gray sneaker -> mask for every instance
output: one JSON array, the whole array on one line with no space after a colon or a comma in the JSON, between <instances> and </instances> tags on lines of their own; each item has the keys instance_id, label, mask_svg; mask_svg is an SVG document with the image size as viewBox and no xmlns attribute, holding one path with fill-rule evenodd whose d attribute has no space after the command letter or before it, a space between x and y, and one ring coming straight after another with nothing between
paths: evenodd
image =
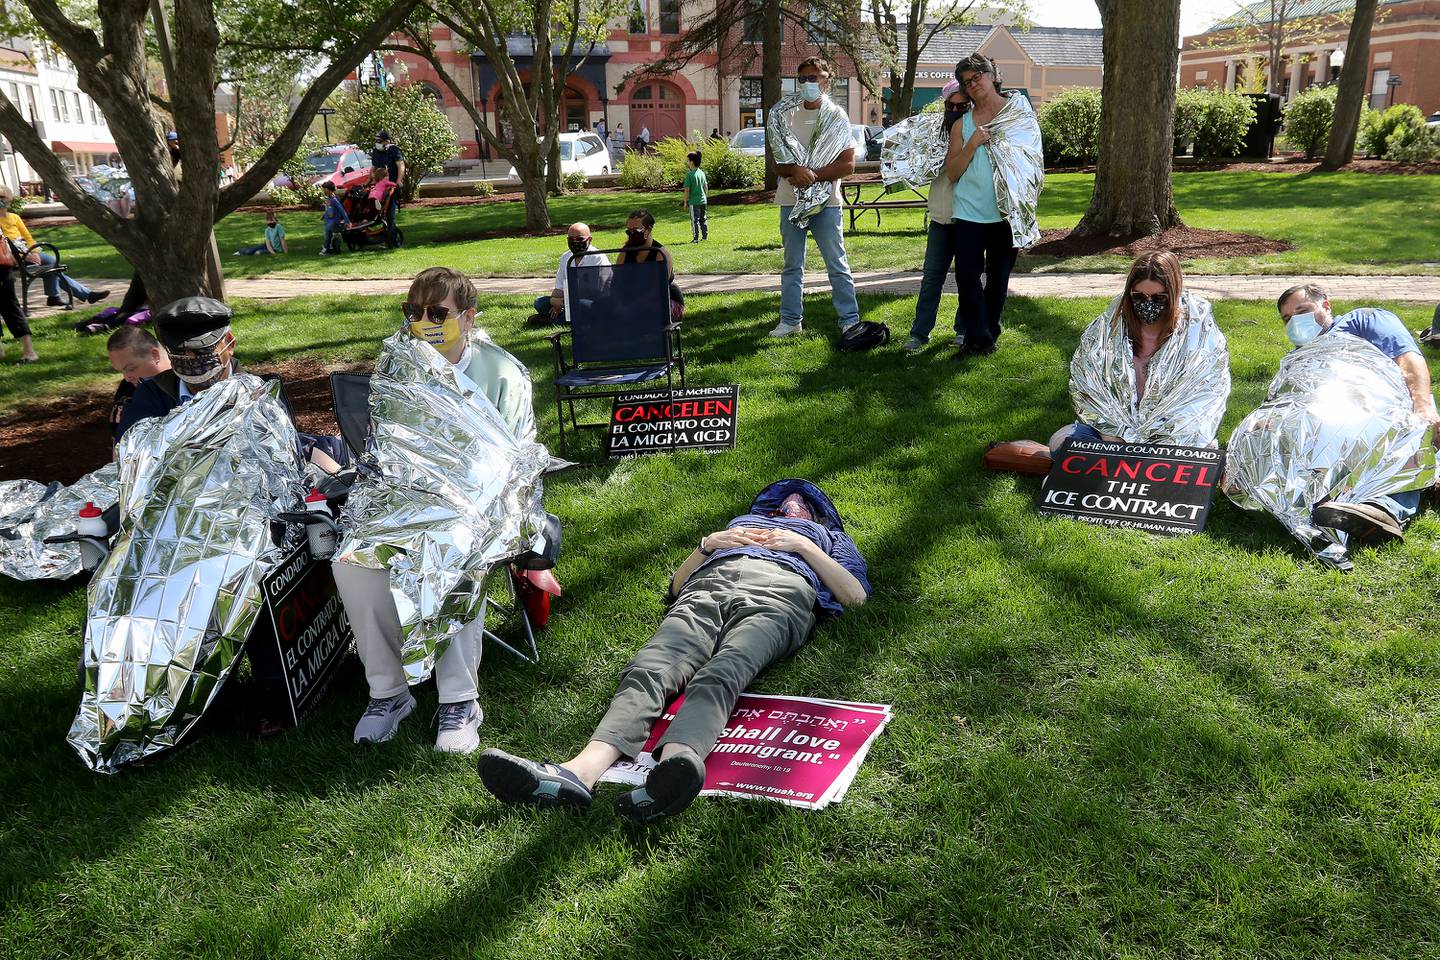
<instances>
[{"instance_id":1,"label":"gray sneaker","mask_svg":"<svg viewBox=\"0 0 1440 960\"><path fill-rule=\"evenodd\" d=\"M781 338L799 334L802 329L802 324L790 324L783 321L768 333L770 337Z\"/></svg>"},{"instance_id":2,"label":"gray sneaker","mask_svg":"<svg viewBox=\"0 0 1440 960\"><path fill-rule=\"evenodd\" d=\"M440 705L438 712L439 729L434 748L441 752L467 754L474 752L479 746L478 730L483 720L483 711L476 700Z\"/></svg>"},{"instance_id":3,"label":"gray sneaker","mask_svg":"<svg viewBox=\"0 0 1440 960\"><path fill-rule=\"evenodd\" d=\"M963 349L965 345L966 339L964 334L956 334L953 344L956 349Z\"/></svg>"},{"instance_id":4,"label":"gray sneaker","mask_svg":"<svg viewBox=\"0 0 1440 960\"><path fill-rule=\"evenodd\" d=\"M388 699L371 699L367 708L356 726L354 733L354 742L371 744L385 742L391 739L395 734L400 722L412 712L416 704L414 698L407 691Z\"/></svg>"},{"instance_id":5,"label":"gray sneaker","mask_svg":"<svg viewBox=\"0 0 1440 960\"><path fill-rule=\"evenodd\" d=\"M925 349L927 342L913 336L909 336L901 348L906 354L917 354Z\"/></svg>"}]
</instances>

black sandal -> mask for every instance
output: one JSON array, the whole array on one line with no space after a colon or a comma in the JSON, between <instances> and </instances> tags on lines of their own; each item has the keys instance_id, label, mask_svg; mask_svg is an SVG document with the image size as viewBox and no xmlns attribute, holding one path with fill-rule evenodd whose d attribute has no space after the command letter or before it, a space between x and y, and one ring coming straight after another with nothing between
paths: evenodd
<instances>
[{"instance_id":1,"label":"black sandal","mask_svg":"<svg viewBox=\"0 0 1440 960\"><path fill-rule=\"evenodd\" d=\"M502 802L512 804L525 804L543 808L560 807L583 809L589 806L594 795L574 773L554 763L533 761L491 748L482 752L476 763L482 782L489 792Z\"/></svg>"},{"instance_id":2,"label":"black sandal","mask_svg":"<svg viewBox=\"0 0 1440 960\"><path fill-rule=\"evenodd\" d=\"M703 761L691 751L685 751L660 761L650 772L644 786L617 797L614 807L616 814L641 824L647 824L662 818L676 815L688 807L703 789L706 773Z\"/></svg>"}]
</instances>

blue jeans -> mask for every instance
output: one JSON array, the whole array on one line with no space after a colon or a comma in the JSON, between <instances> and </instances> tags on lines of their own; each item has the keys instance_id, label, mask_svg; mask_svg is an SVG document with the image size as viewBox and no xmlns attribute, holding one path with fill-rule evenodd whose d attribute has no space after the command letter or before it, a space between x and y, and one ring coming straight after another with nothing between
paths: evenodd
<instances>
[{"instance_id":1,"label":"blue jeans","mask_svg":"<svg viewBox=\"0 0 1440 960\"><path fill-rule=\"evenodd\" d=\"M538 297L534 300L535 313L544 316L549 316L551 311L552 305L550 295L546 294Z\"/></svg>"},{"instance_id":2,"label":"blue jeans","mask_svg":"<svg viewBox=\"0 0 1440 960\"><path fill-rule=\"evenodd\" d=\"M957 233L953 222L941 224L932 220L928 224L926 247L921 282L915 308L915 315L910 332L911 336L923 342L927 341L936 323L939 304L943 291L943 286L957 252ZM954 323L956 335L963 335L964 331L958 303Z\"/></svg>"},{"instance_id":3,"label":"blue jeans","mask_svg":"<svg viewBox=\"0 0 1440 960\"><path fill-rule=\"evenodd\" d=\"M800 326L803 316L803 283L806 255L806 234L812 235L825 263L830 280L832 300L840 327L844 329L859 320L858 303L844 247L840 207L827 207L812 217L805 228L795 226L788 217L792 206L780 206L780 223L784 254L784 264L781 276L781 324Z\"/></svg>"},{"instance_id":4,"label":"blue jeans","mask_svg":"<svg viewBox=\"0 0 1440 960\"><path fill-rule=\"evenodd\" d=\"M338 242L335 247L332 247L332 241L341 235L344 229L343 225L339 223L332 224L326 223L323 229L323 243L322 250L330 251L339 249Z\"/></svg>"},{"instance_id":5,"label":"blue jeans","mask_svg":"<svg viewBox=\"0 0 1440 960\"><path fill-rule=\"evenodd\" d=\"M269 249L265 243L261 243L244 246L237 250L237 254L246 256L264 254L268 253Z\"/></svg>"},{"instance_id":6,"label":"blue jeans","mask_svg":"<svg viewBox=\"0 0 1440 960\"><path fill-rule=\"evenodd\" d=\"M967 344L979 347L989 346L997 340L1001 332L1001 319L1008 291L1008 282L1018 254L1014 247L1010 226L1003 220L996 223L978 223L956 219L954 223L956 231L956 279L960 305L959 311L965 330Z\"/></svg>"},{"instance_id":7,"label":"blue jeans","mask_svg":"<svg viewBox=\"0 0 1440 960\"><path fill-rule=\"evenodd\" d=\"M1385 496L1376 497L1373 502L1380 506L1395 517L1397 521L1403 525L1411 519L1419 510L1422 491L1415 490L1396 493Z\"/></svg>"},{"instance_id":8,"label":"blue jeans","mask_svg":"<svg viewBox=\"0 0 1440 960\"><path fill-rule=\"evenodd\" d=\"M84 299L89 297L91 292L88 287L64 274L50 274L41 278L47 298L59 298L62 283L69 290L75 299ZM41 251L40 256L41 265L46 266L53 265L56 261L55 255Z\"/></svg>"}]
</instances>

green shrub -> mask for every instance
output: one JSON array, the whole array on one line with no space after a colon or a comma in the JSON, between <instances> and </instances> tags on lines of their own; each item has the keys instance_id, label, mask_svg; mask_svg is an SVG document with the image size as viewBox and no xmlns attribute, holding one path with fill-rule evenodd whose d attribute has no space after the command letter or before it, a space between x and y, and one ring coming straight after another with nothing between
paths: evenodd
<instances>
[{"instance_id":1,"label":"green shrub","mask_svg":"<svg viewBox=\"0 0 1440 960\"><path fill-rule=\"evenodd\" d=\"M474 188L474 192L481 197L490 197L495 195L496 189L492 181L482 179L476 182Z\"/></svg>"},{"instance_id":2,"label":"green shrub","mask_svg":"<svg viewBox=\"0 0 1440 960\"><path fill-rule=\"evenodd\" d=\"M764 181L765 163L764 158L742 154L727 147L713 162L708 153L703 157L702 168L706 173L708 186L712 189L733 188L750 188L760 186Z\"/></svg>"},{"instance_id":3,"label":"green shrub","mask_svg":"<svg viewBox=\"0 0 1440 960\"><path fill-rule=\"evenodd\" d=\"M582 171L572 171L561 176L560 181L561 192L566 194L577 192L584 189L588 181L588 177Z\"/></svg>"},{"instance_id":4,"label":"green shrub","mask_svg":"<svg viewBox=\"0 0 1440 960\"><path fill-rule=\"evenodd\" d=\"M1386 141L1386 158L1398 163L1413 164L1424 163L1440 158L1440 129L1432 130L1425 126L1404 125L1396 129Z\"/></svg>"},{"instance_id":5,"label":"green shrub","mask_svg":"<svg viewBox=\"0 0 1440 960\"><path fill-rule=\"evenodd\" d=\"M620 166L618 183L621 187L653 191L663 190L668 186L678 186L678 182L674 184L667 184L664 165L659 157L652 154L630 151L625 154Z\"/></svg>"},{"instance_id":6,"label":"green shrub","mask_svg":"<svg viewBox=\"0 0 1440 960\"><path fill-rule=\"evenodd\" d=\"M702 154L701 169L705 172L709 189L754 187L762 183L764 175L764 158L744 155L732 150L723 139L705 139L696 134L690 139L666 138L657 142L652 152L647 154L627 153L619 171L621 187L651 190L675 189L681 186L688 168L687 154L698 149Z\"/></svg>"},{"instance_id":7,"label":"green shrub","mask_svg":"<svg viewBox=\"0 0 1440 960\"><path fill-rule=\"evenodd\" d=\"M423 178L442 169L444 163L458 155L459 150L453 127L440 109L428 88L413 84L399 84L383 90L371 88L359 96L347 96L339 102L337 117L349 140L368 150L377 131L385 128L404 156L405 172L402 200L413 199Z\"/></svg>"},{"instance_id":8,"label":"green shrub","mask_svg":"<svg viewBox=\"0 0 1440 960\"><path fill-rule=\"evenodd\" d=\"M1357 147L1364 155L1385 159L1389 158L1388 150L1391 137L1403 127L1425 128L1425 117L1418 107L1410 104L1395 104L1383 112L1367 108L1363 114L1357 139ZM1401 138L1396 144L1409 143L1409 138Z\"/></svg>"},{"instance_id":9,"label":"green shrub","mask_svg":"<svg viewBox=\"0 0 1440 960\"><path fill-rule=\"evenodd\" d=\"M1335 104L1338 87L1331 85L1313 87L1300 94L1289 104L1284 113L1284 136L1295 149L1303 151L1305 159L1312 159L1326 149L1334 118Z\"/></svg>"},{"instance_id":10,"label":"green shrub","mask_svg":"<svg viewBox=\"0 0 1440 960\"><path fill-rule=\"evenodd\" d=\"M1102 98L1101 91L1092 89L1079 88L1066 91L1043 105L1037 116L1042 135L1046 164L1091 164L1097 160Z\"/></svg>"},{"instance_id":11,"label":"green shrub","mask_svg":"<svg viewBox=\"0 0 1440 960\"><path fill-rule=\"evenodd\" d=\"M1175 127L1177 142L1193 141L1195 157L1210 159L1225 159L1239 156L1243 147L1245 136L1256 117L1255 105L1245 95L1233 91L1194 88L1177 91Z\"/></svg>"}]
</instances>

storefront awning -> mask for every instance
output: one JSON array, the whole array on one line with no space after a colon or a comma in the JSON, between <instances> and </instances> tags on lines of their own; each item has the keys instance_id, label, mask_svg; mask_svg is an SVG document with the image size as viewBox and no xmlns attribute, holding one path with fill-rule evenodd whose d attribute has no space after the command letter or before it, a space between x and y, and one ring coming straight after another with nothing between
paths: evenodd
<instances>
[{"instance_id":1,"label":"storefront awning","mask_svg":"<svg viewBox=\"0 0 1440 960\"><path fill-rule=\"evenodd\" d=\"M52 149L56 152L83 153L99 153L106 154L119 151L115 143L67 141L52 141Z\"/></svg>"}]
</instances>

